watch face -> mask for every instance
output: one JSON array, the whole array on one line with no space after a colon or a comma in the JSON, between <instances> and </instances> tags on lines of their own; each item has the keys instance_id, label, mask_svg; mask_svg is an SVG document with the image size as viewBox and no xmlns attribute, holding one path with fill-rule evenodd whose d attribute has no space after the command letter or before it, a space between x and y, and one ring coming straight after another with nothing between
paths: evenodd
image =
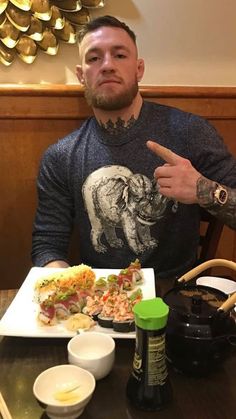
<instances>
[{"instance_id":1,"label":"watch face","mask_svg":"<svg viewBox=\"0 0 236 419\"><path fill-rule=\"evenodd\" d=\"M222 205L223 204L226 202L227 198L227 194L226 190L222 189L221 188L219 195L219 201Z\"/></svg>"},{"instance_id":2,"label":"watch face","mask_svg":"<svg viewBox=\"0 0 236 419\"><path fill-rule=\"evenodd\" d=\"M227 190L223 187L219 185L218 185L214 193L215 201L215 202L220 204L221 205L225 204L227 200L228 196L228 194Z\"/></svg>"}]
</instances>

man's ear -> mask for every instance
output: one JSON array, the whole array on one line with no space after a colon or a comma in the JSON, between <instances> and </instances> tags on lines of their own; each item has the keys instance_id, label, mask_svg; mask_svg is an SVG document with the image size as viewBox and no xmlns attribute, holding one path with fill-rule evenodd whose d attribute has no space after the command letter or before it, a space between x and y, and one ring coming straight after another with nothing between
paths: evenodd
<instances>
[{"instance_id":1,"label":"man's ear","mask_svg":"<svg viewBox=\"0 0 236 419\"><path fill-rule=\"evenodd\" d=\"M76 68L76 74L79 81L83 86L84 84L84 79L83 74L82 67L81 65L77 65Z\"/></svg>"},{"instance_id":2,"label":"man's ear","mask_svg":"<svg viewBox=\"0 0 236 419\"><path fill-rule=\"evenodd\" d=\"M137 79L139 83L142 79L144 72L145 69L144 60L140 58L140 59L137 60Z\"/></svg>"}]
</instances>

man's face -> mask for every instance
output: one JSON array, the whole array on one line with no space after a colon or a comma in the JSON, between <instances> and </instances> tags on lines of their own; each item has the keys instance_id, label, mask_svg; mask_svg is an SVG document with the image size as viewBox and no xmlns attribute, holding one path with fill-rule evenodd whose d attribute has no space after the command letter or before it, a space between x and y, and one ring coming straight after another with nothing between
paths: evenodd
<instances>
[{"instance_id":1,"label":"man's face","mask_svg":"<svg viewBox=\"0 0 236 419\"><path fill-rule=\"evenodd\" d=\"M143 60L137 58L137 49L134 43L127 33L122 28L102 27L93 32L87 34L82 41L80 45L81 65L77 67L77 75L81 83L85 85L85 93L87 101L92 107L107 110L118 110L130 106L138 91L138 83L141 79L143 74L144 68Z\"/></svg>"}]
</instances>

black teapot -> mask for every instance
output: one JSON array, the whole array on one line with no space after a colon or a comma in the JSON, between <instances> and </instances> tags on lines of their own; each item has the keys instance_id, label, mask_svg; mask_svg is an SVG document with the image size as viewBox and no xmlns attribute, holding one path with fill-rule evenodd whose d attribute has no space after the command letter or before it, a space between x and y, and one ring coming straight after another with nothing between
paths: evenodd
<instances>
[{"instance_id":1,"label":"black teapot","mask_svg":"<svg viewBox=\"0 0 236 419\"><path fill-rule=\"evenodd\" d=\"M203 285L190 285L186 283L201 272L213 266L226 266L236 270L236 263L222 259L216 259L204 263L193 269L178 279L177 285L171 289L164 295L163 299L169 307L169 315L166 330L166 356L170 363L179 371L193 375L203 375L211 371L215 367L224 360L232 347L236 342L236 315L232 309L236 301L236 293L230 296L219 290Z\"/></svg>"}]
</instances>

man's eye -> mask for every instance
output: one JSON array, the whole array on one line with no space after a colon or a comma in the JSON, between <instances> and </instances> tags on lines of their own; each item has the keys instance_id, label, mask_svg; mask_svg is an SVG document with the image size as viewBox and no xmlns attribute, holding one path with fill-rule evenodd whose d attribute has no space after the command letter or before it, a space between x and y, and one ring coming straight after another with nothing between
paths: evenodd
<instances>
[{"instance_id":1,"label":"man's eye","mask_svg":"<svg viewBox=\"0 0 236 419\"><path fill-rule=\"evenodd\" d=\"M98 57L97 56L93 56L89 58L88 57L88 62L94 62L98 60Z\"/></svg>"},{"instance_id":2,"label":"man's eye","mask_svg":"<svg viewBox=\"0 0 236 419\"><path fill-rule=\"evenodd\" d=\"M123 59L127 57L123 54L117 54L116 57L120 59Z\"/></svg>"}]
</instances>

